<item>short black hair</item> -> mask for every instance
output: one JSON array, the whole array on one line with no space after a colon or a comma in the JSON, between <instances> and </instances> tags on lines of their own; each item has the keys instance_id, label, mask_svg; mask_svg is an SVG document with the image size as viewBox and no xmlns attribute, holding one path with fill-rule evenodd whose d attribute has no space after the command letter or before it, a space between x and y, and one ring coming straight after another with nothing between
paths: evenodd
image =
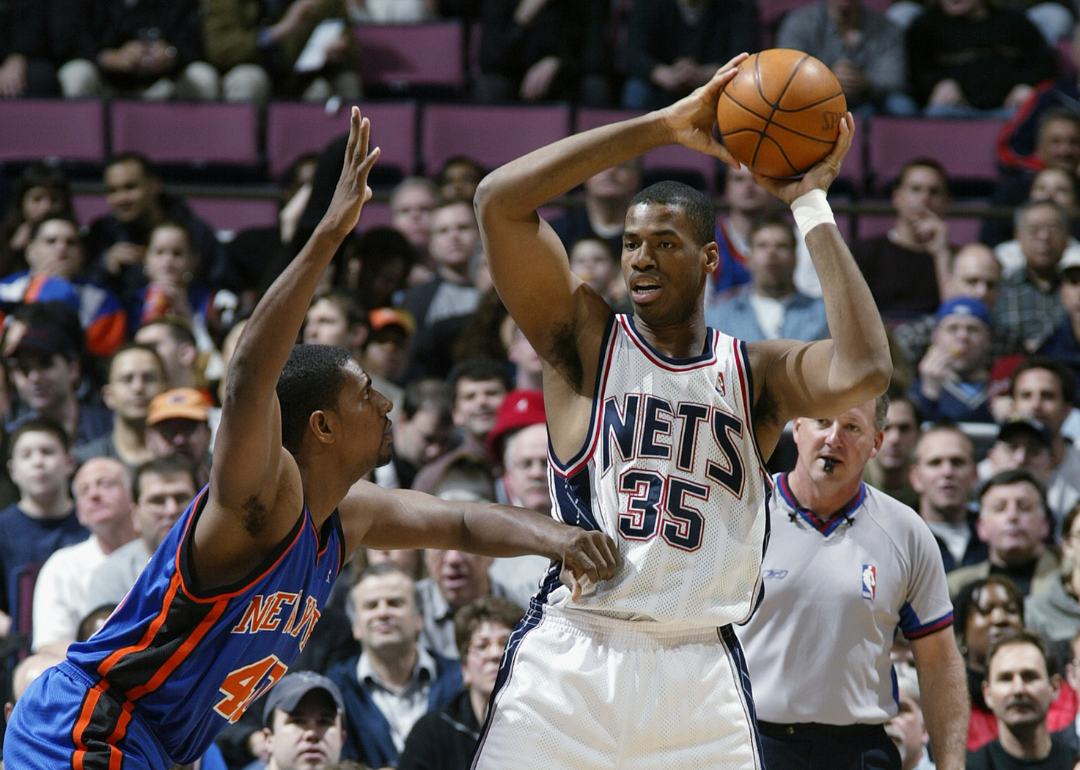
<instances>
[{"instance_id":1,"label":"short black hair","mask_svg":"<svg viewBox=\"0 0 1080 770\"><path fill-rule=\"evenodd\" d=\"M135 152L125 152L114 156L103 168L106 172L111 168L124 163L134 163L139 166L144 177L149 179L158 177L149 160L145 155Z\"/></svg>"},{"instance_id":2,"label":"short black hair","mask_svg":"<svg viewBox=\"0 0 1080 770\"><path fill-rule=\"evenodd\" d=\"M435 413L440 421L450 421L454 403L454 389L445 381L437 379L421 379L410 382L405 389L402 405L402 411L406 419L412 419L420 409L426 408Z\"/></svg>"},{"instance_id":3,"label":"short black hair","mask_svg":"<svg viewBox=\"0 0 1080 770\"><path fill-rule=\"evenodd\" d=\"M281 413L282 446L294 454L299 451L310 417L316 411L335 410L342 390L348 381L344 369L350 359L350 353L345 349L327 345L302 344L295 346L281 373L276 387Z\"/></svg>"},{"instance_id":4,"label":"short black hair","mask_svg":"<svg viewBox=\"0 0 1080 770\"><path fill-rule=\"evenodd\" d=\"M690 224L697 246L703 246L715 240L716 216L715 208L709 199L700 191L684 183L672 181L661 181L643 189L632 198L629 205L630 209L640 204L653 205L663 205L681 208Z\"/></svg>"},{"instance_id":5,"label":"short black hair","mask_svg":"<svg viewBox=\"0 0 1080 770\"><path fill-rule=\"evenodd\" d=\"M107 368L107 380L111 380L115 363L120 356L132 351L141 351L149 354L156 363L163 380L167 380L165 365L160 355L154 346L146 344L130 342L125 344L121 347L110 357Z\"/></svg>"},{"instance_id":6,"label":"short black hair","mask_svg":"<svg viewBox=\"0 0 1080 770\"><path fill-rule=\"evenodd\" d=\"M1050 512L1045 488L1031 472L1025 468L1016 468L999 472L985 481L979 490L977 498L980 503L989 490L997 486L1008 486L1019 483L1028 483L1036 489L1040 499L1041 509L1044 515L1049 516Z\"/></svg>"},{"instance_id":7,"label":"short black hair","mask_svg":"<svg viewBox=\"0 0 1080 770\"><path fill-rule=\"evenodd\" d=\"M156 325L160 325L166 327L173 341L177 346L185 343L198 346L191 324L185 317L174 315L164 315L151 320L139 327L140 329Z\"/></svg>"},{"instance_id":8,"label":"short black hair","mask_svg":"<svg viewBox=\"0 0 1080 770\"><path fill-rule=\"evenodd\" d=\"M465 380L480 382L491 380L500 380L508 392L513 388L513 384L507 362L489 358L469 358L458 363L451 369L447 376L447 380L454 388L456 394L457 387L460 381Z\"/></svg>"},{"instance_id":9,"label":"short black hair","mask_svg":"<svg viewBox=\"0 0 1080 770\"><path fill-rule=\"evenodd\" d=\"M71 449L71 438L59 422L53 419L42 416L34 416L20 422L10 435L9 442L9 460L13 456L17 442L25 433L45 433L54 437L62 446L65 453Z\"/></svg>"},{"instance_id":10,"label":"short black hair","mask_svg":"<svg viewBox=\"0 0 1080 770\"><path fill-rule=\"evenodd\" d=\"M132 498L137 504L141 495L142 487L142 477L147 474L152 473L162 476L187 475L190 479L194 490L198 494L199 484L195 468L188 462L176 456L165 456L152 459L139 465L134 471L132 478Z\"/></svg>"},{"instance_id":11,"label":"short black hair","mask_svg":"<svg viewBox=\"0 0 1080 770\"><path fill-rule=\"evenodd\" d=\"M1072 369L1057 359L1047 356L1031 356L1023 361L1013 372L1009 391L1010 395L1015 396L1015 386L1021 374L1030 370L1039 369L1048 371L1058 379L1064 401L1068 404L1073 404L1077 385L1076 376Z\"/></svg>"},{"instance_id":12,"label":"short black hair","mask_svg":"<svg viewBox=\"0 0 1080 770\"><path fill-rule=\"evenodd\" d=\"M1056 673L1057 665L1046 638L1042 634L1030 629L1022 628L1009 631L992 643L987 654L986 663L988 672L993 658L999 650L1005 647L1022 644L1027 644L1036 648L1040 653L1044 661L1048 678Z\"/></svg>"},{"instance_id":13,"label":"short black hair","mask_svg":"<svg viewBox=\"0 0 1080 770\"><path fill-rule=\"evenodd\" d=\"M48 214L43 218L32 225L30 232L30 240L32 241L36 239L42 228L46 223L54 221L61 221L70 225L75 230L77 241L81 247L83 244L83 238L81 232L81 225L73 216L62 213L56 214Z\"/></svg>"}]
</instances>

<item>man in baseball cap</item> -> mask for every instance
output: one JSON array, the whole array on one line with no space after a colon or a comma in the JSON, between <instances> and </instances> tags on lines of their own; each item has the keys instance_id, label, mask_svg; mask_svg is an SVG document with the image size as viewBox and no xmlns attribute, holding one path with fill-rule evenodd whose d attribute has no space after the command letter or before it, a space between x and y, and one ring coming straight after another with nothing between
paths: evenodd
<instances>
[{"instance_id":1,"label":"man in baseball cap","mask_svg":"<svg viewBox=\"0 0 1080 770\"><path fill-rule=\"evenodd\" d=\"M918 407L925 419L932 421L947 420L953 421L994 422L989 406L990 359L992 318L985 304L976 298L956 297L943 302L936 314L937 323L932 334L932 343L918 365L918 378L912 392Z\"/></svg>"},{"instance_id":2,"label":"man in baseball cap","mask_svg":"<svg viewBox=\"0 0 1080 770\"><path fill-rule=\"evenodd\" d=\"M211 435L208 420L211 404L209 398L200 390L189 388L176 388L159 394L153 398L149 404L146 421L146 438L147 446L155 458L173 456L184 460L195 468L199 486L205 485L209 481Z\"/></svg>"},{"instance_id":3,"label":"man in baseball cap","mask_svg":"<svg viewBox=\"0 0 1080 770\"><path fill-rule=\"evenodd\" d=\"M551 501L547 478L548 464L548 435L542 391L537 390L511 390L505 397L498 410L495 424L487 438L488 450L495 462L503 468L503 475L498 479L497 490L500 502L531 509L544 514L550 514ZM506 587L509 597L522 606L528 606L529 597L536 591L539 579L546 571L549 562L542 557L528 555L510 558L496 559L489 571L490 578Z\"/></svg>"},{"instance_id":4,"label":"man in baseball cap","mask_svg":"<svg viewBox=\"0 0 1080 770\"><path fill-rule=\"evenodd\" d=\"M979 467L980 476L983 480L1003 471L1024 468L1028 470L1041 482L1046 483L1053 471L1052 456L1053 437L1048 427L1033 417L1020 413L1012 415L1000 424L998 437L988 451L986 460Z\"/></svg>"},{"instance_id":5,"label":"man in baseball cap","mask_svg":"<svg viewBox=\"0 0 1080 770\"><path fill-rule=\"evenodd\" d=\"M344 736L342 717L344 708L342 696L337 686L329 679L313 672L302 671L284 676L268 695L264 709L264 730L265 748L270 758L265 770L319 770L340 759Z\"/></svg>"}]
</instances>

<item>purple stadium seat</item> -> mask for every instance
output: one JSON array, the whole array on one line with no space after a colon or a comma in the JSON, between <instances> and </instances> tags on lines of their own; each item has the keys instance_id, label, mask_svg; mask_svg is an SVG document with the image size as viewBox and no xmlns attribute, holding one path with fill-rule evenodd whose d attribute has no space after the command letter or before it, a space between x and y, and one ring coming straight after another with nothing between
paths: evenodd
<instances>
[{"instance_id":1,"label":"purple stadium seat","mask_svg":"<svg viewBox=\"0 0 1080 770\"><path fill-rule=\"evenodd\" d=\"M918 157L928 157L940 162L952 179L984 182L989 187L998 177L995 161L996 140L1004 124L1002 120L980 119L945 119L874 117L869 127L868 155L876 190L882 193L888 184L896 179L904 163Z\"/></svg>"},{"instance_id":2,"label":"purple stadium seat","mask_svg":"<svg viewBox=\"0 0 1080 770\"><path fill-rule=\"evenodd\" d=\"M298 157L309 152L319 153L331 140L349 131L349 106L343 106L336 113L328 115L322 105L291 102L274 102L269 105L267 113L267 151L271 176L278 179ZM360 104L361 114L371 120L372 128L371 142L382 149L378 165L399 167L403 177L412 175L415 164L416 127L416 104L411 102Z\"/></svg>"},{"instance_id":3,"label":"purple stadium seat","mask_svg":"<svg viewBox=\"0 0 1080 770\"><path fill-rule=\"evenodd\" d=\"M112 153L135 152L143 154L153 163L171 163L256 165L259 161L258 139L259 125L258 105L252 103L174 102L149 102L118 100L111 104Z\"/></svg>"},{"instance_id":4,"label":"purple stadium seat","mask_svg":"<svg viewBox=\"0 0 1080 770\"><path fill-rule=\"evenodd\" d=\"M357 232L363 232L375 227L390 226L391 218L389 204L385 202L370 201L364 205L357 228Z\"/></svg>"},{"instance_id":5,"label":"purple stadium seat","mask_svg":"<svg viewBox=\"0 0 1080 770\"><path fill-rule=\"evenodd\" d=\"M719 161L710 156L676 145L669 145L646 153L642 158L642 166L644 170L667 169L699 175L707 190L711 192L715 191L715 179ZM640 115L639 111L613 110L582 108L577 111L576 131L580 132Z\"/></svg>"},{"instance_id":6,"label":"purple stadium seat","mask_svg":"<svg viewBox=\"0 0 1080 770\"><path fill-rule=\"evenodd\" d=\"M97 218L109 214L109 208L104 195L79 194L73 196L72 203L76 217L81 224L88 225Z\"/></svg>"},{"instance_id":7,"label":"purple stadium seat","mask_svg":"<svg viewBox=\"0 0 1080 770\"><path fill-rule=\"evenodd\" d=\"M484 106L429 104L423 109L421 140L423 162L428 173L432 174L450 157L461 154L471 157L488 168L495 167L566 136L570 133L570 108L562 105L528 106Z\"/></svg>"},{"instance_id":8,"label":"purple stadium seat","mask_svg":"<svg viewBox=\"0 0 1080 770\"><path fill-rule=\"evenodd\" d=\"M96 100L0 99L0 162L40 160L44 158L96 163L104 162L105 156L105 131L104 102Z\"/></svg>"},{"instance_id":9,"label":"purple stadium seat","mask_svg":"<svg viewBox=\"0 0 1080 770\"><path fill-rule=\"evenodd\" d=\"M362 81L368 85L378 85L394 89L420 85L445 87L461 91L465 85L464 36L462 22L451 21L419 24L389 25L372 24L355 26L353 30L362 50L360 69Z\"/></svg>"},{"instance_id":10,"label":"purple stadium seat","mask_svg":"<svg viewBox=\"0 0 1080 770\"><path fill-rule=\"evenodd\" d=\"M946 217L945 221L949 229L950 240L955 246L960 246L977 241L982 220L976 217ZM883 235L889 230L895 221L895 217L886 215L864 215L859 217L858 226L858 239L865 239Z\"/></svg>"},{"instance_id":11,"label":"purple stadium seat","mask_svg":"<svg viewBox=\"0 0 1080 770\"><path fill-rule=\"evenodd\" d=\"M253 227L271 226L276 225L279 206L278 201L271 199L191 197L186 199L194 214L217 230L238 230Z\"/></svg>"}]
</instances>

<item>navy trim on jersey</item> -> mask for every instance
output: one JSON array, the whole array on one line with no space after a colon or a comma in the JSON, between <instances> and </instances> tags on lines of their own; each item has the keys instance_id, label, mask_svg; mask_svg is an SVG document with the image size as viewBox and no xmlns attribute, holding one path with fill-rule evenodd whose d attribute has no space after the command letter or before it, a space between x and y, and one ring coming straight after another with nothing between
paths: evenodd
<instances>
[{"instance_id":1,"label":"navy trim on jersey","mask_svg":"<svg viewBox=\"0 0 1080 770\"><path fill-rule=\"evenodd\" d=\"M206 589L199 587L190 569L191 561L190 547L194 536L195 528L208 500L208 484L194 501L192 514L188 519L176 560L177 571L181 578L181 590L196 602L214 602L225 596L241 593L255 582L280 559L298 538L303 527L310 519L305 503L296 522L283 540L249 573L231 584Z\"/></svg>"},{"instance_id":2,"label":"navy trim on jersey","mask_svg":"<svg viewBox=\"0 0 1080 770\"><path fill-rule=\"evenodd\" d=\"M823 521L814 512L800 506L790 488L788 481L788 473L781 473L778 478L777 486L781 496L789 506L795 510L797 514L824 536L828 537L843 523L853 523L853 519L865 500L867 495L866 485L862 482L856 495L827 521Z\"/></svg>"},{"instance_id":3,"label":"navy trim on jersey","mask_svg":"<svg viewBox=\"0 0 1080 770\"><path fill-rule=\"evenodd\" d=\"M752 693L750 678L744 652L731 624L717 629L719 638L728 651L738 675L736 680L741 689L743 696L742 700L746 713L748 724L754 739L755 767L761 769L763 752L758 729L758 721Z\"/></svg>"},{"instance_id":4,"label":"navy trim on jersey","mask_svg":"<svg viewBox=\"0 0 1080 770\"><path fill-rule=\"evenodd\" d=\"M475 767L481 755L497 707L496 700L500 692L504 689L512 674L512 670L521 644L530 631L538 627L543 615L543 607L547 595L553 589L551 585L552 579L550 570L548 576L539 594L531 599L529 609L512 633L506 645L493 691L489 699L489 705L471 767Z\"/></svg>"},{"instance_id":5,"label":"navy trim on jersey","mask_svg":"<svg viewBox=\"0 0 1080 770\"><path fill-rule=\"evenodd\" d=\"M907 639L917 639L951 626L953 622L953 613L949 612L943 617L929 623L921 623L910 603L905 601L900 610L900 627Z\"/></svg>"},{"instance_id":6,"label":"navy trim on jersey","mask_svg":"<svg viewBox=\"0 0 1080 770\"><path fill-rule=\"evenodd\" d=\"M710 336L708 328L702 353L692 357L680 359L670 357L656 350L637 329L632 316L619 314L618 318L628 333L629 338L634 341L646 356L657 366L668 371L681 371L687 369L699 367L704 364L711 364L715 359L715 349L716 337L715 333Z\"/></svg>"},{"instance_id":7,"label":"navy trim on jersey","mask_svg":"<svg viewBox=\"0 0 1080 770\"><path fill-rule=\"evenodd\" d=\"M565 476L555 473L549 474L549 481L555 492L556 500L555 508L561 521L566 524L581 527L589 531L599 531L600 527L592 511L590 475L587 468L583 468L572 476Z\"/></svg>"},{"instance_id":8,"label":"navy trim on jersey","mask_svg":"<svg viewBox=\"0 0 1080 770\"><path fill-rule=\"evenodd\" d=\"M598 416L602 407L601 398L609 369L614 347L610 344L614 334L617 314L611 313L606 323L601 342L602 354L598 362L595 377L593 396L593 405L590 411L590 420L588 430L582 446L566 463L562 463L554 452L549 437L548 450L550 465L558 471L560 475L573 475L579 469L574 466L584 465L591 456L597 436Z\"/></svg>"}]
</instances>

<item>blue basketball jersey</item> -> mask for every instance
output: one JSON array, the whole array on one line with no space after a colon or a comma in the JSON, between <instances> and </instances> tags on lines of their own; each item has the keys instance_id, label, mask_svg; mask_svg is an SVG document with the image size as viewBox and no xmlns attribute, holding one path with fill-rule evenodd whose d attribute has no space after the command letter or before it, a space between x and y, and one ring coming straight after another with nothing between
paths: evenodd
<instances>
[{"instance_id":1,"label":"blue basketball jersey","mask_svg":"<svg viewBox=\"0 0 1080 770\"><path fill-rule=\"evenodd\" d=\"M209 497L205 487L172 529L122 603L105 624L88 642L71 645L67 658L96 683L86 695L71 733L77 754L105 736L114 746L134 715L151 728L162 748L179 765L198 759L226 725L237 720L257 697L275 684L307 642L345 557L340 520L336 510L318 533L306 505L288 536L248 577L234 584L207 591L198 589L192 577L190 551L196 523Z\"/></svg>"}]
</instances>

